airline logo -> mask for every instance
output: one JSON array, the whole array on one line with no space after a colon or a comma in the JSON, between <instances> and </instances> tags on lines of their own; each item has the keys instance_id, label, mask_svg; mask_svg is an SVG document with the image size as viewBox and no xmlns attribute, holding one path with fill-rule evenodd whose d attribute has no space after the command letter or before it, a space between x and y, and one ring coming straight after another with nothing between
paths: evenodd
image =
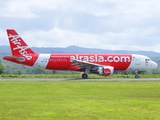
<instances>
[{"instance_id":1,"label":"airline logo","mask_svg":"<svg viewBox=\"0 0 160 120\"><path fill-rule=\"evenodd\" d=\"M109 55L105 56L99 55L79 55L78 54L70 56L70 61L72 62L74 60L79 60L89 62L118 62L116 63L121 62L125 62L130 63L132 59L132 56L130 55Z\"/></svg>"},{"instance_id":2,"label":"airline logo","mask_svg":"<svg viewBox=\"0 0 160 120\"><path fill-rule=\"evenodd\" d=\"M106 75L110 75L111 74L111 70L107 68L108 69L103 69L103 74Z\"/></svg>"},{"instance_id":3,"label":"airline logo","mask_svg":"<svg viewBox=\"0 0 160 120\"><path fill-rule=\"evenodd\" d=\"M11 44L13 45L12 50L14 51L18 50L19 54L23 56L28 60L31 60L32 58L32 56L27 53L29 52L25 51L30 48L27 46L22 46L21 41L21 37L20 39L19 35L13 35L9 34L8 37L10 41Z\"/></svg>"}]
</instances>

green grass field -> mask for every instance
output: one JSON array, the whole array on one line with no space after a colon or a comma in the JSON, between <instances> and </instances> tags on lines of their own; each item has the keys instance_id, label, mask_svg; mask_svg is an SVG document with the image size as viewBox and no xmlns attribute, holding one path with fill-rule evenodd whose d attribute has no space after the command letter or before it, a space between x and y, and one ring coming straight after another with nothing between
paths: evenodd
<instances>
[{"instance_id":1,"label":"green grass field","mask_svg":"<svg viewBox=\"0 0 160 120\"><path fill-rule=\"evenodd\" d=\"M19 74L21 75L15 74L4 74L0 75L0 78L82 78L81 75L83 74L79 73L75 73L73 74L69 73L66 73L62 74ZM95 74L89 74L89 78L99 78L97 79L102 78L133 78L136 76L133 74L126 74L128 75L120 74L115 74L112 76L102 76ZM160 78L160 74L139 74L139 77L142 78Z\"/></svg>"},{"instance_id":2,"label":"green grass field","mask_svg":"<svg viewBox=\"0 0 160 120\"><path fill-rule=\"evenodd\" d=\"M6 82L2 81L4 82L0 82L0 119L5 120L50 120L48 119L55 120L143 120L147 119L154 120L160 120L160 82L68 82L10 82Z\"/></svg>"}]
</instances>

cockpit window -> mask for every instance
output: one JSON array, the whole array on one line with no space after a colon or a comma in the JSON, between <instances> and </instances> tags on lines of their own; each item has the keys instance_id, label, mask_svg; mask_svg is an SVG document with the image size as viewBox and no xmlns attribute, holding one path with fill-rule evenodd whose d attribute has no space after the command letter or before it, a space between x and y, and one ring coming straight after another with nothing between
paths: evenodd
<instances>
[{"instance_id":1,"label":"cockpit window","mask_svg":"<svg viewBox=\"0 0 160 120\"><path fill-rule=\"evenodd\" d=\"M150 59L145 59L146 62L150 61Z\"/></svg>"}]
</instances>

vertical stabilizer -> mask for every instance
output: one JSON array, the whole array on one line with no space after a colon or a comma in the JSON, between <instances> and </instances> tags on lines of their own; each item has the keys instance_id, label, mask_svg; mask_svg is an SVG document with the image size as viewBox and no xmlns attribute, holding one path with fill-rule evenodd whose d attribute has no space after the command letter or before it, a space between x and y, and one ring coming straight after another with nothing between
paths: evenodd
<instances>
[{"instance_id":1,"label":"vertical stabilizer","mask_svg":"<svg viewBox=\"0 0 160 120\"><path fill-rule=\"evenodd\" d=\"M28 46L24 41L18 34L14 29L7 29L7 33L10 45L11 51L13 56L25 57L27 60L31 60L32 59L32 55L30 55L36 53L29 47Z\"/></svg>"}]
</instances>

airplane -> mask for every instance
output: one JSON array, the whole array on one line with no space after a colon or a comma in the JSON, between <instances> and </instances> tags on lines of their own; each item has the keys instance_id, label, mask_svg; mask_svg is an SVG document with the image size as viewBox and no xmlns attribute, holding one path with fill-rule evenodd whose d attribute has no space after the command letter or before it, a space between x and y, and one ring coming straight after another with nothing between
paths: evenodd
<instances>
[{"instance_id":1,"label":"airplane","mask_svg":"<svg viewBox=\"0 0 160 120\"><path fill-rule=\"evenodd\" d=\"M93 73L104 76L108 76L112 75L116 71L135 71L135 78L139 78L138 74L138 71L143 71L155 69L158 66L156 62L152 61L149 57L143 55L135 54L40 54L33 51L18 34L14 29L7 29L8 40L9 40L12 55L4 56L3 59L12 62L19 64L26 65L31 67L42 68L50 70L66 70L83 72L82 77L83 79L87 79L89 73Z\"/></svg>"}]
</instances>

